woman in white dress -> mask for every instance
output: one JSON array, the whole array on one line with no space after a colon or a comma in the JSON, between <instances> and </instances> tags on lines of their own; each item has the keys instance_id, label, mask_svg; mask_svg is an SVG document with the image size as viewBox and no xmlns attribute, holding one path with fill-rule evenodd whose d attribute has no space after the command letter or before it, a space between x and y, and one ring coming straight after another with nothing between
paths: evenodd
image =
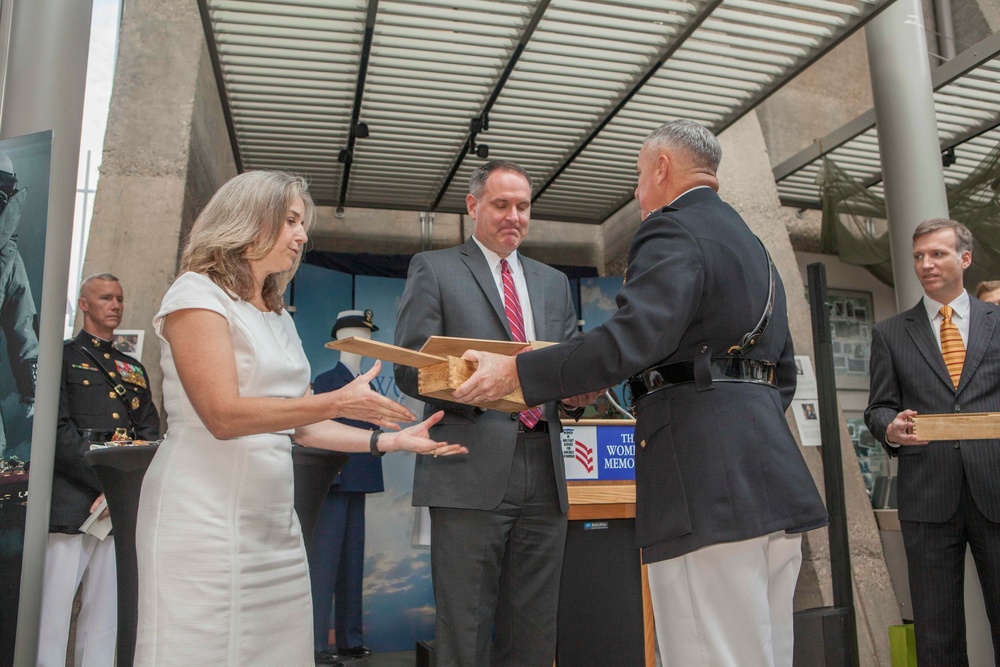
<instances>
[{"instance_id":1,"label":"woman in white dress","mask_svg":"<svg viewBox=\"0 0 1000 667\"><path fill-rule=\"evenodd\" d=\"M378 372L380 364L341 390L314 396L309 389L310 369L291 318L283 307L282 295L299 262L315 210L302 178L275 172L246 172L228 182L212 198L194 224L180 264L180 274L163 299L153 325L161 341L164 404L169 428L143 482L138 518L139 606L136 667L195 666L313 667L312 618L307 562L299 524L293 508L293 479L290 436L300 445L354 452L407 450L436 456L467 452L466 448L430 440L426 434L441 414L405 430L383 434L350 428L329 419L342 416L398 429L398 422L416 419L407 409L369 389L368 383Z\"/></svg>"}]
</instances>

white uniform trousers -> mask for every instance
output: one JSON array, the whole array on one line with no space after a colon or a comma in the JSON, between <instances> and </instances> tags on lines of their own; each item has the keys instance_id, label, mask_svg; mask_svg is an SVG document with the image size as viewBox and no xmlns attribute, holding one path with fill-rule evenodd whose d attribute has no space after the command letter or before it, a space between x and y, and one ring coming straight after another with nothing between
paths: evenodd
<instances>
[{"instance_id":1,"label":"white uniform trousers","mask_svg":"<svg viewBox=\"0 0 1000 667\"><path fill-rule=\"evenodd\" d=\"M82 604L77 620L74 656L74 667L113 667L115 658L117 623L117 587L113 535L102 541L90 535L49 533L47 546L39 634L38 667L65 667L73 603L77 589L82 584L81 598Z\"/></svg>"},{"instance_id":2,"label":"white uniform trousers","mask_svg":"<svg viewBox=\"0 0 1000 667\"><path fill-rule=\"evenodd\" d=\"M787 534L783 531L744 541L712 545L684 555L648 565L648 575L659 654L663 667L791 667L793 654L793 595L802 559L800 534Z\"/></svg>"}]
</instances>

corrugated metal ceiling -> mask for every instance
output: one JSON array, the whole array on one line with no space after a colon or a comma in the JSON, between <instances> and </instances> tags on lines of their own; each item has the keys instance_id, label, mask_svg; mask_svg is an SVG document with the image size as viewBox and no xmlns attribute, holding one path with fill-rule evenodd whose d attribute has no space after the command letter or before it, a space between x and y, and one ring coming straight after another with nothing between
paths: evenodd
<instances>
[{"instance_id":1,"label":"corrugated metal ceiling","mask_svg":"<svg viewBox=\"0 0 1000 667\"><path fill-rule=\"evenodd\" d=\"M630 200L634 186L634 159L645 134L672 118L693 118L720 132L860 26L891 0L487 0L199 0L235 149L242 169L290 169L306 175L320 204L463 212L468 174L484 160L472 151L487 144L490 158L514 159L524 165L537 181L533 217L598 223Z\"/></svg>"},{"instance_id":2,"label":"corrugated metal ceiling","mask_svg":"<svg viewBox=\"0 0 1000 667\"><path fill-rule=\"evenodd\" d=\"M956 161L944 170L946 186L950 188L965 180L1000 142L1000 32L965 50L951 61L935 69L932 73L937 124L942 150L954 149ZM801 208L821 208L817 176L824 156L879 196L884 196L881 183L882 177L874 110L870 110L774 168L779 194L784 204Z\"/></svg>"}]
</instances>

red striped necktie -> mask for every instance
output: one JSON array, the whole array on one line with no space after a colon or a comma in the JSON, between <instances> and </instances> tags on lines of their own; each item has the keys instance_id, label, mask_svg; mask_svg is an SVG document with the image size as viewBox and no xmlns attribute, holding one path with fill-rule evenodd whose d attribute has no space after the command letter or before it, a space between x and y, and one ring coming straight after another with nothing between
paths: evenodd
<instances>
[{"instance_id":1,"label":"red striped necktie","mask_svg":"<svg viewBox=\"0 0 1000 667\"><path fill-rule=\"evenodd\" d=\"M523 314L510 266L506 259L501 259L500 264L503 287L505 312L509 323L513 339L518 342L526 342ZM519 416L521 422L527 429L532 429L538 424L542 417L541 408L536 407L520 412Z\"/></svg>"},{"instance_id":2,"label":"red striped necktie","mask_svg":"<svg viewBox=\"0 0 1000 667\"><path fill-rule=\"evenodd\" d=\"M966 353L960 332L952 320L953 309L949 306L942 306L939 312L942 316L940 331L941 348L943 357L954 386L957 390L961 376Z\"/></svg>"}]
</instances>

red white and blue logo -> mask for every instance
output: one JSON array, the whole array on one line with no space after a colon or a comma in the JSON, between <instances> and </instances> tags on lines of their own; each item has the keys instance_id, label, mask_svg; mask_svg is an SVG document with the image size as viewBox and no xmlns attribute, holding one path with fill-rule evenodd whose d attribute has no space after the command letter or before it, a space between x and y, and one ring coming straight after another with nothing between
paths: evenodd
<instances>
[{"instance_id":1,"label":"red white and blue logo","mask_svg":"<svg viewBox=\"0 0 1000 667\"><path fill-rule=\"evenodd\" d=\"M634 457L633 426L612 426L564 426L561 443L567 480L634 480Z\"/></svg>"}]
</instances>

